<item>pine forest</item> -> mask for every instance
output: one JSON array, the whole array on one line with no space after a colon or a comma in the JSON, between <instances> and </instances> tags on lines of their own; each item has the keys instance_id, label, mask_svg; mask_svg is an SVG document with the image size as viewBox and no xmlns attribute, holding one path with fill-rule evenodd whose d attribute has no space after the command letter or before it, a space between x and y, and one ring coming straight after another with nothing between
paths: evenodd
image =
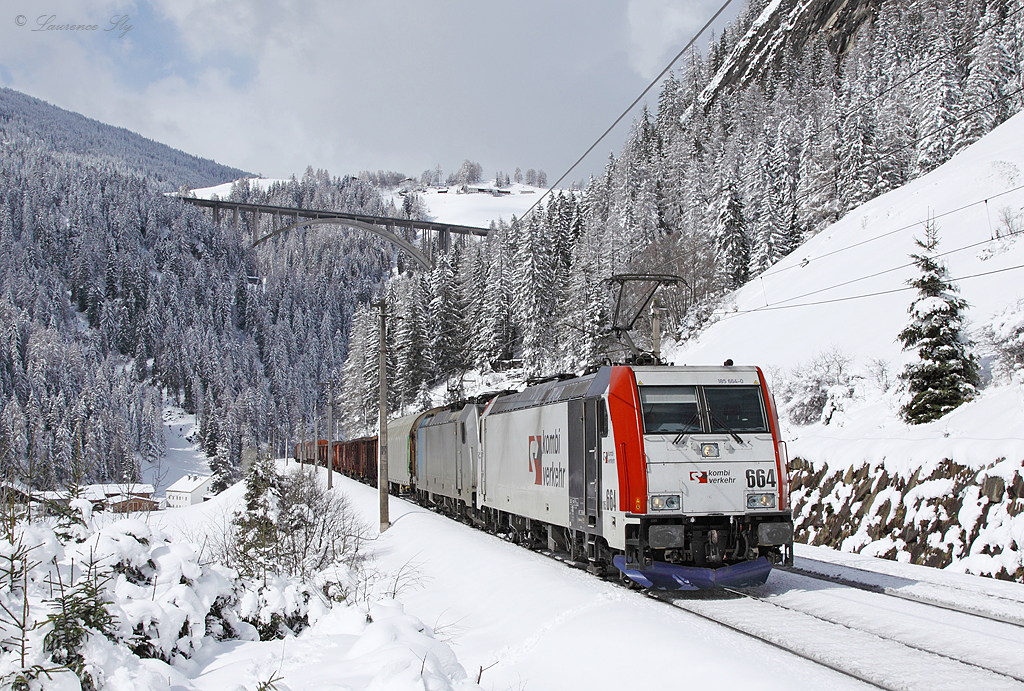
<instances>
[{"instance_id":1,"label":"pine forest","mask_svg":"<svg viewBox=\"0 0 1024 691\"><path fill-rule=\"evenodd\" d=\"M382 240L350 230L294 230L252 250L251 239L271 229L221 223L166 193L236 178L211 164L190 178L144 154L100 157L76 140L30 124L14 92L0 91L0 450L4 472L41 488L138 479L142 465L162 456L162 408L170 400L198 416L200 441L222 485L238 479L244 449L285 449L299 437L311 438L333 381L342 431L351 438L371 432L377 421L378 312L370 303L384 295L388 317L389 406L396 414L436 402L438 390L456 398L464 371L521 368L525 377L577 371L610 357L612 302L606 278L622 272L674 273L686 281L665 293L669 335L682 340L706 325L719 301L853 208L938 167L1024 106L1024 0L883 1L840 52L818 34L799 44L785 36L772 64L724 85L716 79L769 2L752 0L729 29L713 38L704 54L688 53L662 85L655 103L638 113L627 141L599 176L551 195L532 215L495 223L484 240L460 238L445 249L433 248L434 270L420 271ZM230 200L408 218L424 217L414 191L392 204L389 186L404 175L337 176L308 168L303 176L264 190L242 179L230 192Z\"/></svg>"}]
</instances>

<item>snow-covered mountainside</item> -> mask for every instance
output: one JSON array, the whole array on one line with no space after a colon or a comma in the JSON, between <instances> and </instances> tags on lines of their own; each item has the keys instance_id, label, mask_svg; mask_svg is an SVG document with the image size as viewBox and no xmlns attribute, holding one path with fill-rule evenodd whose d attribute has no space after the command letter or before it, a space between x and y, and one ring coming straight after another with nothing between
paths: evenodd
<instances>
[{"instance_id":1,"label":"snow-covered mountainside","mask_svg":"<svg viewBox=\"0 0 1024 691\"><path fill-rule=\"evenodd\" d=\"M1024 576L1021 558L1024 535L1022 463L1024 454L1024 379L995 370L983 336L987 327L997 330L1019 307L1024 291L1024 151L1024 114L1019 114L935 171L854 210L729 297L716 314L714 323L692 341L666 349L669 361L694 364L734 361L762 365L783 402L798 382L816 372L840 388L828 392L830 401L819 423L788 426L790 456L797 459L794 481L805 540L935 565L947 564L981 573ZM929 218L934 221L940 240L938 251L962 297L969 303L968 320L989 384L976 399L933 423L909 426L898 417L901 397L898 375L916 354L902 351L896 335L909 323L908 308L917 291L906 283L918 274L910 258Z\"/></svg>"},{"instance_id":2,"label":"snow-covered mountainside","mask_svg":"<svg viewBox=\"0 0 1024 691\"><path fill-rule=\"evenodd\" d=\"M123 174L134 174L147 179L154 188L166 191L178 189L181 185L198 186L239 177L244 171L180 151L120 127L112 126L63 109L9 88L0 88L0 141L6 146L25 146L63 156L72 155L99 167L111 167Z\"/></svg>"},{"instance_id":3,"label":"snow-covered mountainside","mask_svg":"<svg viewBox=\"0 0 1024 691\"><path fill-rule=\"evenodd\" d=\"M880 5L880 0L773 0L768 2L730 53L723 60L709 84L700 95L697 101L707 109L723 89L748 83L779 67L788 55L799 54L811 36L822 34L835 53L844 54L855 33Z\"/></svg>"},{"instance_id":4,"label":"snow-covered mountainside","mask_svg":"<svg viewBox=\"0 0 1024 691\"><path fill-rule=\"evenodd\" d=\"M796 367L834 346L867 364L868 358L886 359L895 373L907 359L895 337L908 321L907 310L916 291L906 283L917 274L909 255L920 251L913 239L923 237L925 222L933 218L939 234L939 249L961 294L971 305L969 316L976 330L992 322L995 316L1024 297L1020 265L1024 264L1024 244L1011 231L1019 231L1024 204L1024 114L1019 114L933 172L857 208L733 294L718 313L716 322L696 339L669 352L669 359L689 363L718 362L730 356L737 362L753 362L784 369ZM1007 211L1016 219L1009 228L1004 218Z\"/></svg>"}]
</instances>

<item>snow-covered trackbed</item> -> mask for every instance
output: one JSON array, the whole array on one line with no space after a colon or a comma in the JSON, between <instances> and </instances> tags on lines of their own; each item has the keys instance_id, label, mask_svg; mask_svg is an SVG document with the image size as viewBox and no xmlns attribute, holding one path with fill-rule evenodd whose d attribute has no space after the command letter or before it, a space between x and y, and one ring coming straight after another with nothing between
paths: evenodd
<instances>
[{"instance_id":1,"label":"snow-covered trackbed","mask_svg":"<svg viewBox=\"0 0 1024 691\"><path fill-rule=\"evenodd\" d=\"M873 583L852 581L841 583L803 568L803 572L776 570L765 586L712 593L688 594L654 593L655 597L691 613L881 689L935 691L967 688L1024 689L1024 626L987 616L983 611L953 611L954 603L915 601L894 592L875 592ZM1011 603L992 600L989 610L1014 609Z\"/></svg>"}]
</instances>

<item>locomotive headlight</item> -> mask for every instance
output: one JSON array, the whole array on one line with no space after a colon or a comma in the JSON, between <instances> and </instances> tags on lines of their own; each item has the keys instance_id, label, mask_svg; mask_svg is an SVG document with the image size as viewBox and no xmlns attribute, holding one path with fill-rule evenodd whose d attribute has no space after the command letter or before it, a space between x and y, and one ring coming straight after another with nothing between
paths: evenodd
<instances>
[{"instance_id":1,"label":"locomotive headlight","mask_svg":"<svg viewBox=\"0 0 1024 691\"><path fill-rule=\"evenodd\" d=\"M718 458L720 455L718 443L705 443L701 445L701 456L707 458Z\"/></svg>"},{"instance_id":2,"label":"locomotive headlight","mask_svg":"<svg viewBox=\"0 0 1024 691\"><path fill-rule=\"evenodd\" d=\"M775 508L776 504L776 496L772 493L756 493L747 495L747 509L756 509Z\"/></svg>"},{"instance_id":3,"label":"locomotive headlight","mask_svg":"<svg viewBox=\"0 0 1024 691\"><path fill-rule=\"evenodd\" d=\"M650 498L650 506L652 511L678 511L681 506L681 499L680 495L652 495Z\"/></svg>"}]
</instances>

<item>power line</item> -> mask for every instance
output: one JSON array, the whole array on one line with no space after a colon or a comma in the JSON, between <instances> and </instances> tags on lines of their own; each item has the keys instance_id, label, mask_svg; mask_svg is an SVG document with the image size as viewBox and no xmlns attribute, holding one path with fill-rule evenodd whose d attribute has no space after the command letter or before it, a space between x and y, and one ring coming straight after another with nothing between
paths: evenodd
<instances>
[{"instance_id":1,"label":"power line","mask_svg":"<svg viewBox=\"0 0 1024 691\"><path fill-rule=\"evenodd\" d=\"M788 302L831 290L865 280L913 266L915 262L908 262L908 263L868 275L849 280L844 282L816 290L797 296L785 299L776 304ZM937 258L948 256L952 254L996 241L995 238L974 243L941 253L934 255ZM1017 231L1003 236L997 239L1002 239L1022 234L1024 231Z\"/></svg>"},{"instance_id":2,"label":"power line","mask_svg":"<svg viewBox=\"0 0 1024 691\"><path fill-rule=\"evenodd\" d=\"M898 266L822 288L806 293L779 301L776 305L800 299L872 278L913 266L915 262L909 262ZM1017 231L1003 236L999 238L981 241L960 247L941 253L934 255L937 258L948 256L952 254L993 242L997 240L1015 236L1024 233L1024 231Z\"/></svg>"},{"instance_id":3,"label":"power line","mask_svg":"<svg viewBox=\"0 0 1024 691\"><path fill-rule=\"evenodd\" d=\"M917 288L910 286L904 287L826 300L790 305L777 305L761 307L749 310L729 312L727 318L750 313L807 307L855 300L913 290ZM946 279L951 282L958 282L1024 268L1024 264L960 277Z\"/></svg>"},{"instance_id":4,"label":"power line","mask_svg":"<svg viewBox=\"0 0 1024 691\"><path fill-rule=\"evenodd\" d=\"M618 117L605 131L564 174L554 182L520 218L525 218L573 171L596 147L664 76L672 67L710 26L732 2L732 0L726 0L722 6L679 52L641 93Z\"/></svg>"},{"instance_id":5,"label":"power line","mask_svg":"<svg viewBox=\"0 0 1024 691\"><path fill-rule=\"evenodd\" d=\"M915 222L887 232L826 253L813 258L807 261L816 261L869 243L898 233L919 226L921 222ZM931 216L932 221L979 205L984 204L989 201L1006 195L1024 189L1024 184L1004 191L940 214ZM796 268L802 264L793 264L773 271L769 269L758 276L762 278L775 275Z\"/></svg>"}]
</instances>

